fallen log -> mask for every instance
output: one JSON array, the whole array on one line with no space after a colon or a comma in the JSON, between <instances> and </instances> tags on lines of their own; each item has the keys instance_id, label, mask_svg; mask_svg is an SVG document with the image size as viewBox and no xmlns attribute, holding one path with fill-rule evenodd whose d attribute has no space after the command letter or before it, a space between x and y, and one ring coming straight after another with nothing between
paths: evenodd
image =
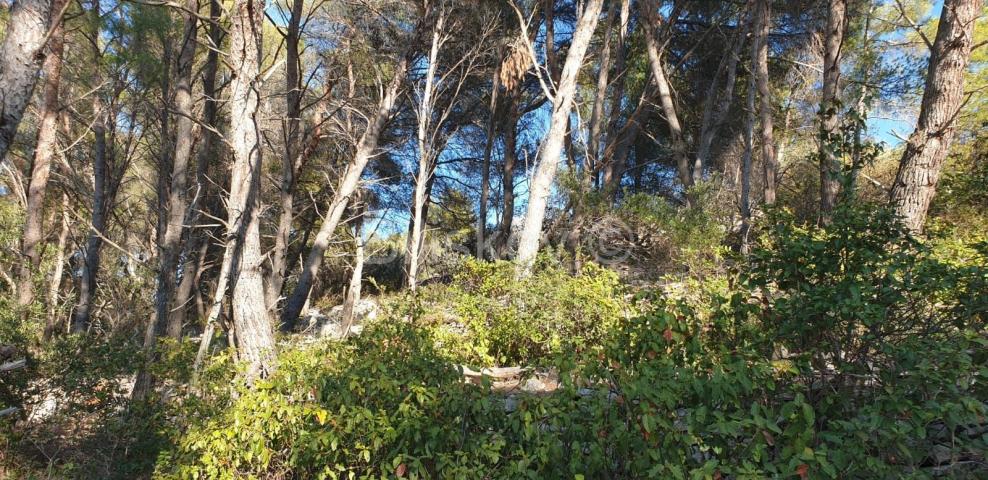
<instances>
[{"instance_id":1,"label":"fallen log","mask_svg":"<svg viewBox=\"0 0 988 480\"><path fill-rule=\"evenodd\" d=\"M14 361L3 363L0 367L0 372L6 372L26 367L26 359L19 359Z\"/></svg>"}]
</instances>

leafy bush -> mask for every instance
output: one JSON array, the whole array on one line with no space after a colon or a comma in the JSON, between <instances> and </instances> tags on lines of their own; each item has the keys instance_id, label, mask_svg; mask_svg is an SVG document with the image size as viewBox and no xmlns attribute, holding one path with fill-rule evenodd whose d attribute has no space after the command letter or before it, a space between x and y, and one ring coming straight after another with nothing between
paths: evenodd
<instances>
[{"instance_id":1,"label":"leafy bush","mask_svg":"<svg viewBox=\"0 0 988 480\"><path fill-rule=\"evenodd\" d=\"M253 390L243 390L224 412L193 426L181 440L175 453L159 462L158 475L163 478L360 478L396 476L427 477L430 471L454 472L476 472L497 461L497 433L490 431L500 410L478 387L460 382L460 372L436 351L426 331L401 322L377 324L349 343L324 343L287 352L281 357L279 373Z\"/></svg>"},{"instance_id":2,"label":"leafy bush","mask_svg":"<svg viewBox=\"0 0 988 480\"><path fill-rule=\"evenodd\" d=\"M703 277L719 269L725 250L724 245L728 230L728 217L725 207L719 204L718 192L706 183L697 187L695 193L701 205L697 208L678 208L669 203L666 199L655 195L637 194L627 196L614 212L634 233L638 246L632 254L648 269L654 269L649 274L661 273L688 274L694 277Z\"/></svg>"},{"instance_id":3,"label":"leafy bush","mask_svg":"<svg viewBox=\"0 0 988 480\"><path fill-rule=\"evenodd\" d=\"M420 300L423 311L419 314L424 325L435 328L441 344L465 361L483 366L498 364L534 364L548 361L559 355L591 350L600 345L607 332L629 313L630 306L624 297L625 292L615 273L594 264L586 264L579 275L573 276L561 265L553 264L543 255L532 277L516 281L514 264L507 262L483 262L472 259L465 260L455 275L451 285L428 289Z\"/></svg>"},{"instance_id":4,"label":"leafy bush","mask_svg":"<svg viewBox=\"0 0 988 480\"><path fill-rule=\"evenodd\" d=\"M816 413L817 445L829 448L831 460L841 472L840 477L883 477L915 474L919 467L973 458L986 447L986 438L961 433L972 425L984 423L988 393L984 384L987 367L985 324L988 307L984 295L988 271L983 250L967 262L946 262L932 250L909 236L889 210L841 205L830 228L802 227L780 215L764 246L752 255L752 266L743 277L745 286L762 305L754 310L764 330L770 333L774 351L800 371L798 383Z\"/></svg>"},{"instance_id":5,"label":"leafy bush","mask_svg":"<svg viewBox=\"0 0 988 480\"><path fill-rule=\"evenodd\" d=\"M713 286L706 305L670 300L658 291L641 294L639 304L650 308L631 320L591 323L619 311L620 291L606 273L590 270L572 280L547 267L537 283L513 282L510 264L467 263L446 298L425 292L403 312L372 325L359 338L287 350L275 377L255 388L208 403L208 414L188 414L175 449L160 458L157 476L164 478L842 478L926 478L937 474L972 479L984 474L987 352L984 289L988 272L982 255L970 263L949 264L906 235L887 211L842 207L828 229L800 226L782 213L729 287ZM548 395L504 394L462 381L456 362L485 350L521 361L566 352L570 361L556 361L561 386ZM470 331L460 340L474 345L472 353L452 348L448 332L435 326L439 302L463 301ZM554 344L526 324L577 333ZM574 320L551 311L584 312ZM601 302L600 310L587 309L586 302ZM562 297L584 294L567 305Z\"/></svg>"}]
</instances>

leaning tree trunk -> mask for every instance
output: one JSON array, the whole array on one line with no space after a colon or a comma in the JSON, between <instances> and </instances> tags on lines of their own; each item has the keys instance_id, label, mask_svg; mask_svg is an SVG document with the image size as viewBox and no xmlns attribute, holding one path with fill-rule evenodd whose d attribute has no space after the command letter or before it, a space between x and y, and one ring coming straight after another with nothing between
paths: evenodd
<instances>
[{"instance_id":1,"label":"leaning tree trunk","mask_svg":"<svg viewBox=\"0 0 988 480\"><path fill-rule=\"evenodd\" d=\"M671 89L662 64L661 53L656 35L657 29L660 19L657 6L652 0L645 2L643 6L646 10L645 30L646 48L652 75L658 91L659 103L667 122L674 157L676 162L679 179L684 189L684 197L688 206L693 203L690 192L694 184L694 178L691 172L686 143Z\"/></svg>"},{"instance_id":2,"label":"leaning tree trunk","mask_svg":"<svg viewBox=\"0 0 988 480\"><path fill-rule=\"evenodd\" d=\"M53 158L57 148L57 126L59 111L59 91L63 61L64 39L64 25L60 18L54 18L55 24L50 26L52 31L48 47L49 51L44 61L43 68L45 81L36 146L31 167L31 176L28 189L24 228L21 244L21 253L24 258L21 262L18 291L18 305L23 307L32 303L34 296L33 277L41 262L41 252L38 247L42 239L43 206ZM51 10L60 11L68 0L54 0Z\"/></svg>"},{"instance_id":3,"label":"leaning tree trunk","mask_svg":"<svg viewBox=\"0 0 988 480\"><path fill-rule=\"evenodd\" d=\"M12 5L7 25L7 33L0 51L0 162L5 159L25 110L32 97L37 78L44 56L42 50L44 45L50 10L50 0L15 0Z\"/></svg>"},{"instance_id":4,"label":"leaning tree trunk","mask_svg":"<svg viewBox=\"0 0 988 480\"><path fill-rule=\"evenodd\" d=\"M906 227L917 234L922 231L929 206L935 194L940 172L954 136L954 120L963 103L964 95L963 86L965 73L972 49L974 24L983 7L983 0L945 0L942 11L937 33L930 56L925 89L916 128L909 138L890 195L890 202L902 219Z\"/></svg>"},{"instance_id":5,"label":"leaning tree trunk","mask_svg":"<svg viewBox=\"0 0 988 480\"><path fill-rule=\"evenodd\" d=\"M320 227L309 253L302 267L298 283L287 300L281 316L282 329L288 331L292 330L307 300L330 240L340 222L352 195L360 183L360 178L367 164L377 149L379 138L396 102L401 87L407 74L408 64L407 56L403 55L395 66L394 74L390 84L380 101L377 112L371 120L359 143L353 159L348 166L337 187L327 216Z\"/></svg>"},{"instance_id":6,"label":"leaning tree trunk","mask_svg":"<svg viewBox=\"0 0 988 480\"><path fill-rule=\"evenodd\" d=\"M764 204L769 205L774 204L776 199L776 179L779 168L775 151L772 98L769 84L768 59L768 37L771 20L771 16L769 0L757 0L755 7L755 24L752 54L756 84L760 99L761 139L763 171Z\"/></svg>"},{"instance_id":7,"label":"leaning tree trunk","mask_svg":"<svg viewBox=\"0 0 988 480\"><path fill-rule=\"evenodd\" d=\"M517 277L524 277L530 274L539 246L548 200L563 147L579 73L587 50L600 16L603 0L588 0L573 32L571 43L559 80L553 101L553 109L549 129L543 142L536 171L531 181L528 206L519 243Z\"/></svg>"},{"instance_id":8,"label":"leaning tree trunk","mask_svg":"<svg viewBox=\"0 0 988 480\"><path fill-rule=\"evenodd\" d=\"M828 224L837 199L839 185L838 178L840 166L835 151L835 136L838 124L837 102L838 98L838 85L840 77L840 64L845 30L846 0L828 0L828 17L825 35L823 82L820 110L821 117L819 162L820 176L820 223Z\"/></svg>"},{"instance_id":9,"label":"leaning tree trunk","mask_svg":"<svg viewBox=\"0 0 988 480\"><path fill-rule=\"evenodd\" d=\"M263 4L253 0L235 0L231 14L230 38L231 46L232 82L229 102L231 111L230 131L228 137L233 156L227 226L233 318L238 355L248 366L248 379L266 377L274 368L275 341L266 307L262 273L263 256L261 251L259 226L260 188L262 161L258 122L263 16Z\"/></svg>"}]
</instances>

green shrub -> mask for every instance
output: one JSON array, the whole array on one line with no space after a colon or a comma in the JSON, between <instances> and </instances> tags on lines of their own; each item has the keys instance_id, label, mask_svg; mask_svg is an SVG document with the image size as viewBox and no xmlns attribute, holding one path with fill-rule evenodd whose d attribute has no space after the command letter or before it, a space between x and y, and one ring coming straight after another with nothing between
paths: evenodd
<instances>
[{"instance_id":1,"label":"green shrub","mask_svg":"<svg viewBox=\"0 0 988 480\"><path fill-rule=\"evenodd\" d=\"M443 345L455 352L465 361L483 366L544 363L561 354L589 351L600 344L606 333L629 314L630 305L625 299L625 291L615 273L591 263L585 265L579 275L572 275L560 265L553 265L543 257L532 276L522 280L515 280L515 265L508 262L484 262L471 259L466 260L455 275L452 284L428 290L421 300L424 311L420 315L424 324L436 329Z\"/></svg>"},{"instance_id":2,"label":"green shrub","mask_svg":"<svg viewBox=\"0 0 988 480\"><path fill-rule=\"evenodd\" d=\"M725 206L719 204L718 191L711 188L711 184L707 183L697 187L696 192L700 206L696 208L678 208L661 196L641 194L628 195L614 212L634 232L637 239L636 251L632 252L638 263L654 271L645 273L653 275L657 273L686 274L701 278L721 269L723 260L729 215Z\"/></svg>"},{"instance_id":3,"label":"green shrub","mask_svg":"<svg viewBox=\"0 0 988 480\"><path fill-rule=\"evenodd\" d=\"M378 324L348 343L323 343L286 352L280 359L278 373L252 390L242 390L223 413L192 427L181 440L175 453L159 462L158 476L165 478L377 478L393 476L428 477L430 472L477 472L496 461L498 443L492 430L501 407L485 397L480 388L460 382L460 372L436 352L426 331L401 322Z\"/></svg>"},{"instance_id":4,"label":"green shrub","mask_svg":"<svg viewBox=\"0 0 988 480\"><path fill-rule=\"evenodd\" d=\"M466 263L452 287L421 292L356 338L288 349L282 354L278 374L254 388L201 404L176 427L176 446L158 459L158 478L805 478L984 478L987 362L984 289L988 275L983 248L967 262L944 262L932 250L908 237L887 211L843 206L827 229L803 226L779 212L746 266L726 284L718 276L701 300L672 300L659 291L640 294L637 304L648 310L630 320L590 323L617 313L625 303L612 277L591 267L579 277L569 277L545 264L533 283L515 282L510 264ZM456 363L491 351L519 362L555 357L561 386L549 395L505 394L464 382ZM452 347L443 315L467 319L462 350ZM552 344L540 329L577 332ZM221 375L212 388L231 384Z\"/></svg>"}]
</instances>

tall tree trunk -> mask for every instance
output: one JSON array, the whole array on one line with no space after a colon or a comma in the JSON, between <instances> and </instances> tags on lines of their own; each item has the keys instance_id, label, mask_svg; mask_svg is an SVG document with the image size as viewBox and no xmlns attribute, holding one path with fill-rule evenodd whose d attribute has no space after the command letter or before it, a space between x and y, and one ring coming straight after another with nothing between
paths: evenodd
<instances>
[{"instance_id":1,"label":"tall tree trunk","mask_svg":"<svg viewBox=\"0 0 988 480\"><path fill-rule=\"evenodd\" d=\"M420 172L415 179L416 184L414 190L409 220L408 233L405 249L406 254L404 259L405 285L414 292L413 284L417 285L418 277L418 272L421 267L425 243L431 197L435 179L434 172Z\"/></svg>"},{"instance_id":2,"label":"tall tree trunk","mask_svg":"<svg viewBox=\"0 0 988 480\"><path fill-rule=\"evenodd\" d=\"M754 74L760 99L761 139L763 171L764 203L768 205L774 204L776 199L776 178L778 174L778 165L775 150L772 97L769 83L768 60L768 37L771 21L770 0L756 0L755 11L756 24L753 44L752 57L754 65Z\"/></svg>"},{"instance_id":3,"label":"tall tree trunk","mask_svg":"<svg viewBox=\"0 0 988 480\"><path fill-rule=\"evenodd\" d=\"M701 123L700 138L693 167L693 174L695 178L702 178L704 169L708 166L711 149L733 101L736 79L737 67L745 37L743 30L739 28L733 40L731 49L724 54L716 74L707 91ZM720 93L721 77L722 73L725 77L724 80L723 93Z\"/></svg>"},{"instance_id":4,"label":"tall tree trunk","mask_svg":"<svg viewBox=\"0 0 988 480\"><path fill-rule=\"evenodd\" d=\"M176 339L181 337L181 329L167 329L173 290L177 279L177 268L186 217L187 176L194 145L193 133L194 119L192 92L193 68L197 43L198 0L187 0L182 13L184 20L184 32L175 69L173 107L177 117L175 123L175 140L170 177L170 184L165 209L161 214L166 216L163 238L159 241L160 254L155 299L155 312L147 327L143 348L150 361L154 361L153 352L158 337L169 331ZM133 390L133 398L141 399L153 389L154 380L146 369L140 369Z\"/></svg>"},{"instance_id":5,"label":"tall tree trunk","mask_svg":"<svg viewBox=\"0 0 988 480\"><path fill-rule=\"evenodd\" d=\"M972 46L974 24L983 7L983 0L945 0L942 10L937 33L930 56L925 88L917 125L907 142L890 195L890 202L910 230L917 233L922 231L929 206L935 194L940 173L954 136L954 120L963 103L964 95L963 84Z\"/></svg>"},{"instance_id":6,"label":"tall tree trunk","mask_svg":"<svg viewBox=\"0 0 988 480\"><path fill-rule=\"evenodd\" d=\"M440 9L435 21L427 64L424 88L420 95L420 103L418 107L418 118L417 141L419 157L419 167L413 195L412 212L412 223L409 238L407 255L409 260L406 281L410 290L415 291L417 287L419 259L425 236L425 216L426 205L429 201L428 188L434 174L436 158L433 141L432 126L434 102L434 82L438 65L438 58L441 46L445 19L444 9Z\"/></svg>"},{"instance_id":7,"label":"tall tree trunk","mask_svg":"<svg viewBox=\"0 0 988 480\"><path fill-rule=\"evenodd\" d=\"M94 163L93 167L94 185L92 200L91 224L84 252L84 262L79 284L78 302L73 313L71 328L71 333L83 333L89 328L93 299L100 262L100 252L106 227L106 211L108 207L108 171L106 130L110 116L102 100L102 92L98 89L92 95L92 107L94 118L91 128L94 135ZM99 85L102 77L102 51L99 45L101 26L100 1L94 0L91 13L95 27L94 36L91 40L93 49L95 74L94 83Z\"/></svg>"},{"instance_id":8,"label":"tall tree trunk","mask_svg":"<svg viewBox=\"0 0 988 480\"><path fill-rule=\"evenodd\" d=\"M201 207L208 204L216 213L220 213L215 192L208 177L209 166L219 155L216 134L211 131L218 127L218 107L216 81L219 59L217 50L221 47L223 31L219 23L221 13L220 0L210 0L209 47L203 72L203 95L205 99L203 110L203 123L207 128L202 129L202 142L197 154L196 179L196 191L189 208L189 216L187 222L192 228L188 235L181 257L185 259L182 269L182 279L175 293L168 321L167 332L169 336L180 335L186 320L192 294L197 284L196 280L200 275L200 269L210 244L207 238L206 227L198 225L201 217Z\"/></svg>"},{"instance_id":9,"label":"tall tree trunk","mask_svg":"<svg viewBox=\"0 0 988 480\"><path fill-rule=\"evenodd\" d=\"M57 149L57 139L59 107L59 91L63 61L64 39L64 27L61 18L54 18L57 23L49 27L52 31L48 46L49 50L42 67L45 80L36 147L33 155L21 247L22 261L19 275L18 298L18 305L23 307L32 303L34 296L33 276L41 262L41 253L38 246L43 237L42 228L44 201L53 158ZM68 0L53 0L52 10L60 12Z\"/></svg>"},{"instance_id":10,"label":"tall tree trunk","mask_svg":"<svg viewBox=\"0 0 988 480\"><path fill-rule=\"evenodd\" d=\"M281 317L282 329L288 331L292 330L308 298L314 280L323 260L323 256L331 238L340 222L352 195L358 186L363 172L367 164L377 150L379 138L396 102L401 87L407 74L408 64L407 55L403 55L396 64L392 80L359 142L354 156L340 180L329 208L329 213L321 225L308 255L302 267L298 283L286 302Z\"/></svg>"},{"instance_id":11,"label":"tall tree trunk","mask_svg":"<svg viewBox=\"0 0 988 480\"><path fill-rule=\"evenodd\" d=\"M48 296L48 307L46 313L46 325L43 334L43 339L48 340L53 336L58 328L58 305L65 260L65 253L70 232L69 201L68 195L63 192L62 197L61 227L59 233L53 272L49 287Z\"/></svg>"},{"instance_id":12,"label":"tall tree trunk","mask_svg":"<svg viewBox=\"0 0 988 480\"><path fill-rule=\"evenodd\" d=\"M651 103L649 98L643 96L623 127L614 134L613 139L609 142L604 154L607 160L603 178L603 190L615 200L620 190L621 182L625 172L627 160L632 146L638 137L643 119L648 110L647 106Z\"/></svg>"},{"instance_id":13,"label":"tall tree trunk","mask_svg":"<svg viewBox=\"0 0 988 480\"><path fill-rule=\"evenodd\" d=\"M284 132L285 154L282 160L282 176L279 197L280 210L274 248L271 253L271 269L266 286L266 302L269 309L275 311L280 296L286 274L287 254L294 215L294 194L298 165L301 159L302 127L301 123L302 97L301 64L299 48L304 0L294 0L285 38L286 46L286 118L284 122Z\"/></svg>"},{"instance_id":14,"label":"tall tree trunk","mask_svg":"<svg viewBox=\"0 0 988 480\"><path fill-rule=\"evenodd\" d=\"M582 250L584 226L587 216L585 202L586 197L597 182L599 167L603 162L601 146L603 139L603 127L611 61L611 29L617 19L618 2L612 2L607 14L607 19L603 31L604 38L599 57L594 99L591 110L584 162L578 178L579 191L571 203L573 212L566 239L565 246L572 256L571 272L578 275L583 269ZM572 153L571 142L567 146Z\"/></svg>"},{"instance_id":15,"label":"tall tree trunk","mask_svg":"<svg viewBox=\"0 0 988 480\"><path fill-rule=\"evenodd\" d=\"M756 105L755 98L757 94L756 76L749 72L748 79L746 114L744 128L744 147L740 170L740 193L741 235L741 252L747 252L747 244L751 223L752 214L750 197L752 160L754 145L754 131L756 120Z\"/></svg>"},{"instance_id":16,"label":"tall tree trunk","mask_svg":"<svg viewBox=\"0 0 988 480\"><path fill-rule=\"evenodd\" d=\"M51 0L15 0L12 5L7 25L6 36L0 50L0 163L5 159L25 110L32 97L36 82L38 72L44 58L43 49L49 18Z\"/></svg>"},{"instance_id":17,"label":"tall tree trunk","mask_svg":"<svg viewBox=\"0 0 988 480\"><path fill-rule=\"evenodd\" d=\"M482 163L481 180L481 188L476 229L476 258L481 259L485 258L486 246L486 235L490 182L491 157L497 133L497 111L500 86L500 77L501 67L499 63L492 77L492 86L489 107L489 119L486 132L485 145Z\"/></svg>"},{"instance_id":18,"label":"tall tree trunk","mask_svg":"<svg viewBox=\"0 0 988 480\"><path fill-rule=\"evenodd\" d=\"M432 180L434 173L434 161L430 159L420 159L419 172L416 176L411 213L412 214L409 232L409 236L406 246L407 263L406 280L407 287L412 291L417 290L418 275L421 259L421 255L425 240L426 218Z\"/></svg>"},{"instance_id":19,"label":"tall tree trunk","mask_svg":"<svg viewBox=\"0 0 988 480\"><path fill-rule=\"evenodd\" d=\"M605 105L609 83L609 75L611 71L611 28L616 22L618 13L619 2L613 2L607 14L607 22L604 32L604 41L601 47L600 58L597 71L594 102L592 106L589 127L586 158L588 163L585 173L584 183L589 182L591 173L600 169L599 165L602 161L602 145L604 133Z\"/></svg>"},{"instance_id":20,"label":"tall tree trunk","mask_svg":"<svg viewBox=\"0 0 988 480\"><path fill-rule=\"evenodd\" d=\"M504 106L505 112L503 130L503 163L501 171L502 201L501 217L495 237L494 246L496 258L506 258L513 224L515 205L514 180L517 160L517 125L519 118L517 102L517 97L514 92L507 96L508 100Z\"/></svg>"},{"instance_id":21,"label":"tall tree trunk","mask_svg":"<svg viewBox=\"0 0 988 480\"><path fill-rule=\"evenodd\" d=\"M828 16L825 37L823 84L820 109L820 149L819 153L820 171L820 224L829 224L836 201L839 187L838 177L840 166L834 149L835 135L838 124L838 92L840 77L840 65L846 21L846 0L828 0Z\"/></svg>"},{"instance_id":22,"label":"tall tree trunk","mask_svg":"<svg viewBox=\"0 0 988 480\"><path fill-rule=\"evenodd\" d=\"M258 121L263 20L263 4L253 0L236 0L232 8L230 26L232 75L230 99L231 117L229 141L233 155L228 210L227 230L230 261L231 301L238 357L248 365L248 379L268 376L275 367L275 349L274 336L265 303L259 228L260 186L262 163Z\"/></svg>"},{"instance_id":23,"label":"tall tree trunk","mask_svg":"<svg viewBox=\"0 0 988 480\"><path fill-rule=\"evenodd\" d=\"M156 316L149 326L145 347L149 348L155 337L164 333L169 313L173 288L176 282L177 272L177 263L180 252L180 242L183 236L186 215L188 182L187 173L192 156L194 143L193 136L194 118L192 93L193 69L196 47L198 0L187 0L183 14L185 24L181 47L175 70L174 88L175 132L175 146L172 164L170 187L167 202L167 221L163 240L160 244L161 251L156 298Z\"/></svg>"},{"instance_id":24,"label":"tall tree trunk","mask_svg":"<svg viewBox=\"0 0 988 480\"><path fill-rule=\"evenodd\" d=\"M667 122L674 157L676 162L678 175L684 190L684 195L687 205L691 205L693 201L690 191L694 185L694 180L690 167L690 163L683 131L672 94L671 88L665 73L657 36L658 27L661 22L661 15L658 11L658 7L653 0L648 0L642 5L645 9L646 49L653 79L657 87L659 98L659 104Z\"/></svg>"},{"instance_id":25,"label":"tall tree trunk","mask_svg":"<svg viewBox=\"0 0 988 480\"><path fill-rule=\"evenodd\" d=\"M626 69L629 38L630 0L622 0L618 27L619 33L619 41L616 48L614 73L616 77L611 94L610 115L602 158L604 165L597 165L603 172L601 181L603 190L613 199L617 197L625 167L624 163L631 140L625 134L630 133L637 137L637 124L633 125L630 131L626 126L630 124L625 122L625 127L621 127L621 106L624 99L628 73ZM629 118L628 122L632 121L635 114L641 110L641 102Z\"/></svg>"},{"instance_id":26,"label":"tall tree trunk","mask_svg":"<svg viewBox=\"0 0 988 480\"><path fill-rule=\"evenodd\" d=\"M355 247L354 260L354 265L346 295L343 307L341 326L341 333L343 337L348 336L355 319L355 307L360 300L361 294L362 280L364 261L364 251L365 243L363 237L363 225L366 206L362 204L358 206L356 217L353 224L353 231Z\"/></svg>"},{"instance_id":27,"label":"tall tree trunk","mask_svg":"<svg viewBox=\"0 0 988 480\"><path fill-rule=\"evenodd\" d=\"M536 171L531 181L528 207L519 243L517 276L522 277L530 275L532 266L539 248L542 227L551 190L565 138L579 73L588 47L599 19L603 0L587 0L573 33L571 43L553 100L553 109L549 129L543 142Z\"/></svg>"},{"instance_id":28,"label":"tall tree trunk","mask_svg":"<svg viewBox=\"0 0 988 480\"><path fill-rule=\"evenodd\" d=\"M857 178L863 166L863 137L868 104L867 98L869 90L868 85L862 80L859 90L857 100L855 104L855 110L858 121L854 122L854 142L851 157L851 164L850 177L848 181L849 195L854 196L856 189ZM871 24L877 5L872 4L867 9L864 25L862 29L861 49L868 60L860 63L857 67L859 78L867 79L875 62L871 59L874 51L871 45Z\"/></svg>"}]
</instances>

